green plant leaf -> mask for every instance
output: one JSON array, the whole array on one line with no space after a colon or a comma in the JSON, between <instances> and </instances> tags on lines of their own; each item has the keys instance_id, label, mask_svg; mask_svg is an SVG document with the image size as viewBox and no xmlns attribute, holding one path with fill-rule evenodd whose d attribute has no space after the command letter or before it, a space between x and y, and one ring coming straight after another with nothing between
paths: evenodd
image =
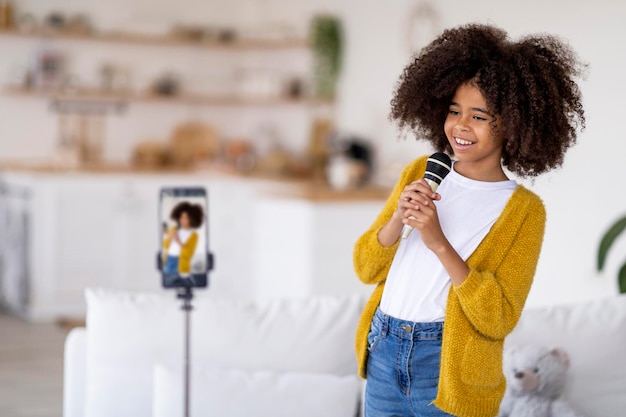
<instances>
[{"instance_id":1,"label":"green plant leaf","mask_svg":"<svg viewBox=\"0 0 626 417\"><path fill-rule=\"evenodd\" d=\"M618 275L618 285L620 293L625 294L626 292L626 262L620 269Z\"/></svg>"},{"instance_id":2,"label":"green plant leaf","mask_svg":"<svg viewBox=\"0 0 626 417\"><path fill-rule=\"evenodd\" d=\"M597 264L597 270L602 271L604 267L607 255L609 250L616 239L626 228L626 215L615 222L605 233L601 241L598 249Z\"/></svg>"}]
</instances>

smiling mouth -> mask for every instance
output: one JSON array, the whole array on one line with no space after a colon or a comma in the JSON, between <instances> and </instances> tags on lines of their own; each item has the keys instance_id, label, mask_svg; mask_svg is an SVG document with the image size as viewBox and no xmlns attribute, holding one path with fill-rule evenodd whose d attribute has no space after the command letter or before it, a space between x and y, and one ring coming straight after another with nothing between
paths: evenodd
<instances>
[{"instance_id":1,"label":"smiling mouth","mask_svg":"<svg viewBox=\"0 0 626 417\"><path fill-rule=\"evenodd\" d=\"M454 140L458 145L465 146L473 145L474 143L474 142L467 140L459 138L454 138Z\"/></svg>"},{"instance_id":2,"label":"smiling mouth","mask_svg":"<svg viewBox=\"0 0 626 417\"><path fill-rule=\"evenodd\" d=\"M474 144L475 142L470 141L456 137L454 137L455 142L459 145L464 146L468 146Z\"/></svg>"}]
</instances>

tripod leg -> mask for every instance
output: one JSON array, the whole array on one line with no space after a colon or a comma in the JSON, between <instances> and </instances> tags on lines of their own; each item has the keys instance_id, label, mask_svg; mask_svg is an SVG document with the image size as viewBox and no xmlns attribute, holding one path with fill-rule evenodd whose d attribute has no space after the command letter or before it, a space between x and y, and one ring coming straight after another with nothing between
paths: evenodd
<instances>
[{"instance_id":1,"label":"tripod leg","mask_svg":"<svg viewBox=\"0 0 626 417\"><path fill-rule=\"evenodd\" d=\"M184 376L185 380L184 385L184 417L189 417L190 415L189 411L190 399L190 332L190 309L189 300L185 300L186 307L185 310L185 351Z\"/></svg>"}]
</instances>

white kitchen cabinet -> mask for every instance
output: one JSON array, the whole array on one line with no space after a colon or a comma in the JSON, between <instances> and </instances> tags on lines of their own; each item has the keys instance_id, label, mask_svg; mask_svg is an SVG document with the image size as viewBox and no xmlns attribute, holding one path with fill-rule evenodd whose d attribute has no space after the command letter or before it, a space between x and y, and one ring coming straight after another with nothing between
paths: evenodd
<instances>
[{"instance_id":1,"label":"white kitchen cabinet","mask_svg":"<svg viewBox=\"0 0 626 417\"><path fill-rule=\"evenodd\" d=\"M263 196L258 203L256 211L256 228L253 254L255 294L258 298L291 297L306 297L314 295L325 295L342 296L354 294L368 295L374 288L361 283L354 272L352 256L355 241L364 233L374 220L382 208L385 201L377 200L320 201L298 197L287 197Z\"/></svg>"},{"instance_id":2,"label":"white kitchen cabinet","mask_svg":"<svg viewBox=\"0 0 626 417\"><path fill-rule=\"evenodd\" d=\"M3 305L10 310L33 320L45 320L55 318L79 316L84 313L83 291L86 286L110 286L128 289L158 289L158 282L154 267L154 255L157 239L156 205L156 186L149 184L136 185L118 178L89 176L26 174L5 174L2 179L3 189L0 211L4 220L2 227L2 266L0 280L3 284ZM8 249L14 247L14 241L25 242L23 251L12 250L20 256L11 255ZM25 195L20 204L21 216L17 214L16 195ZM20 296L16 297L10 289L20 288ZM28 227L17 227L14 223L16 219ZM19 238L15 237L15 229L20 229Z\"/></svg>"}]
</instances>

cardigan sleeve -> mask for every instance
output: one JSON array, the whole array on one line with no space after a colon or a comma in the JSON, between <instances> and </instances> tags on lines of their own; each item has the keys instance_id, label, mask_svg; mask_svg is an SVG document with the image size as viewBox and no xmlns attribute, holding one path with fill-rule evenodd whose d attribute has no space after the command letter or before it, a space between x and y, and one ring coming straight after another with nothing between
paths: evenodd
<instances>
[{"instance_id":1,"label":"cardigan sleeve","mask_svg":"<svg viewBox=\"0 0 626 417\"><path fill-rule=\"evenodd\" d=\"M384 281L386 278L394 256L400 241L400 238L392 245L388 247L382 246L378 240L378 234L380 229L389 221L397 207L397 202L406 184L422 176L425 170L425 166L427 157L423 157L418 159L405 168L402 173L399 180L388 198L382 210L368 230L357 240L353 253L353 257L354 267L357 275L362 282L366 284L375 284Z\"/></svg>"},{"instance_id":2,"label":"cardigan sleeve","mask_svg":"<svg viewBox=\"0 0 626 417\"><path fill-rule=\"evenodd\" d=\"M166 236L163 240L163 248L164 252L167 252L171 243L171 239L169 237L173 232L176 228L177 227L172 227L168 232Z\"/></svg>"},{"instance_id":3,"label":"cardigan sleeve","mask_svg":"<svg viewBox=\"0 0 626 417\"><path fill-rule=\"evenodd\" d=\"M198 234L194 231L182 247L179 257L179 273L189 273L191 270L191 260L194 254L196 247L198 239Z\"/></svg>"},{"instance_id":4,"label":"cardigan sleeve","mask_svg":"<svg viewBox=\"0 0 626 417\"><path fill-rule=\"evenodd\" d=\"M487 267L470 267L470 272L463 284L453 287L465 315L478 332L491 339L503 339L512 331L519 319L533 280L542 245L546 219L545 208L538 197L526 190L527 193L532 194L532 200L526 212L516 214L524 216L522 221L506 223L498 233L515 234L512 239L494 239L486 249L489 253L474 254L486 260ZM494 268L492 263L498 263ZM511 226L517 229L512 231Z\"/></svg>"}]
</instances>

